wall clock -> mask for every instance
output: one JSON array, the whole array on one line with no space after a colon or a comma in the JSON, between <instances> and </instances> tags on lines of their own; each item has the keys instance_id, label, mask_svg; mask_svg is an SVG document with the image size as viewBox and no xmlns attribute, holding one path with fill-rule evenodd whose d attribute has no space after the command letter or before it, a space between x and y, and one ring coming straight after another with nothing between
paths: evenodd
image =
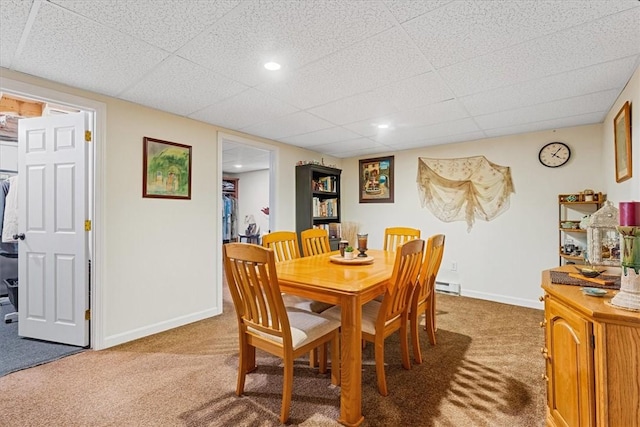
<instances>
[{"instance_id":1,"label":"wall clock","mask_svg":"<svg viewBox=\"0 0 640 427\"><path fill-rule=\"evenodd\" d=\"M561 142L551 142L542 147L539 152L539 161L545 166L553 168L559 167L567 163L570 159L571 153L569 146Z\"/></svg>"}]
</instances>

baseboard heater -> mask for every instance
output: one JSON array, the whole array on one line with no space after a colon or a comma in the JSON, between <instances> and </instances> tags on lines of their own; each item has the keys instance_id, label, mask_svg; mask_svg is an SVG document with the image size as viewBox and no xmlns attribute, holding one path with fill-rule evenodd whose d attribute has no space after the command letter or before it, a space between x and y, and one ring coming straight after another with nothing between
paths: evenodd
<instances>
[{"instance_id":1,"label":"baseboard heater","mask_svg":"<svg viewBox=\"0 0 640 427\"><path fill-rule=\"evenodd\" d=\"M450 294L455 295L460 295L460 285L459 283L451 282L446 282L436 281L435 286L435 290L438 292Z\"/></svg>"}]
</instances>

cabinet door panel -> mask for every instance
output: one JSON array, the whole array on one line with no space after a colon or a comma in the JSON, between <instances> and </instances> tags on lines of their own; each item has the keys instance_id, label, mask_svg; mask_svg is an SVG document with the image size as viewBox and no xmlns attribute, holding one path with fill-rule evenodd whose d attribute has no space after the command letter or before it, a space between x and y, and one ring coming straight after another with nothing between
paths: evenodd
<instances>
[{"instance_id":1,"label":"cabinet door panel","mask_svg":"<svg viewBox=\"0 0 640 427\"><path fill-rule=\"evenodd\" d=\"M548 300L547 321L547 347L549 358L549 367L551 371L549 376L548 401L552 417L557 425L575 427L589 427L594 426L594 407L593 403L594 387L594 378L593 359L591 349L591 341L593 324L570 309L563 306L552 299Z\"/></svg>"}]
</instances>

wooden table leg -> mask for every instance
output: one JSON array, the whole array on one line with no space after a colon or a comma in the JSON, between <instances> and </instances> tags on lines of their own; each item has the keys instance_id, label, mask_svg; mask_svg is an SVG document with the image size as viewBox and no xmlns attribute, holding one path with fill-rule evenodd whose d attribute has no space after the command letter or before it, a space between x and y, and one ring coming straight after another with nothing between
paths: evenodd
<instances>
[{"instance_id":1,"label":"wooden table leg","mask_svg":"<svg viewBox=\"0 0 640 427\"><path fill-rule=\"evenodd\" d=\"M361 343L362 337L361 325L362 317L362 306L360 296L344 296L341 306L342 317L341 322L341 394L340 398L341 406L340 423L347 426L358 426L363 422L362 409L362 347Z\"/></svg>"}]
</instances>

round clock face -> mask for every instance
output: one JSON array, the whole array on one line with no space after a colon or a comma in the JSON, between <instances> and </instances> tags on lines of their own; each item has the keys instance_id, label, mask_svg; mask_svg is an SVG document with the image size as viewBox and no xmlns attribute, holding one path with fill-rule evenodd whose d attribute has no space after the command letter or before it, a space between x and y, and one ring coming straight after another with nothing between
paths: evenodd
<instances>
[{"instance_id":1,"label":"round clock face","mask_svg":"<svg viewBox=\"0 0 640 427\"><path fill-rule=\"evenodd\" d=\"M571 150L566 144L559 142L551 142L542 147L539 152L539 161L545 166L553 168L562 166L567 163L571 155Z\"/></svg>"}]
</instances>

